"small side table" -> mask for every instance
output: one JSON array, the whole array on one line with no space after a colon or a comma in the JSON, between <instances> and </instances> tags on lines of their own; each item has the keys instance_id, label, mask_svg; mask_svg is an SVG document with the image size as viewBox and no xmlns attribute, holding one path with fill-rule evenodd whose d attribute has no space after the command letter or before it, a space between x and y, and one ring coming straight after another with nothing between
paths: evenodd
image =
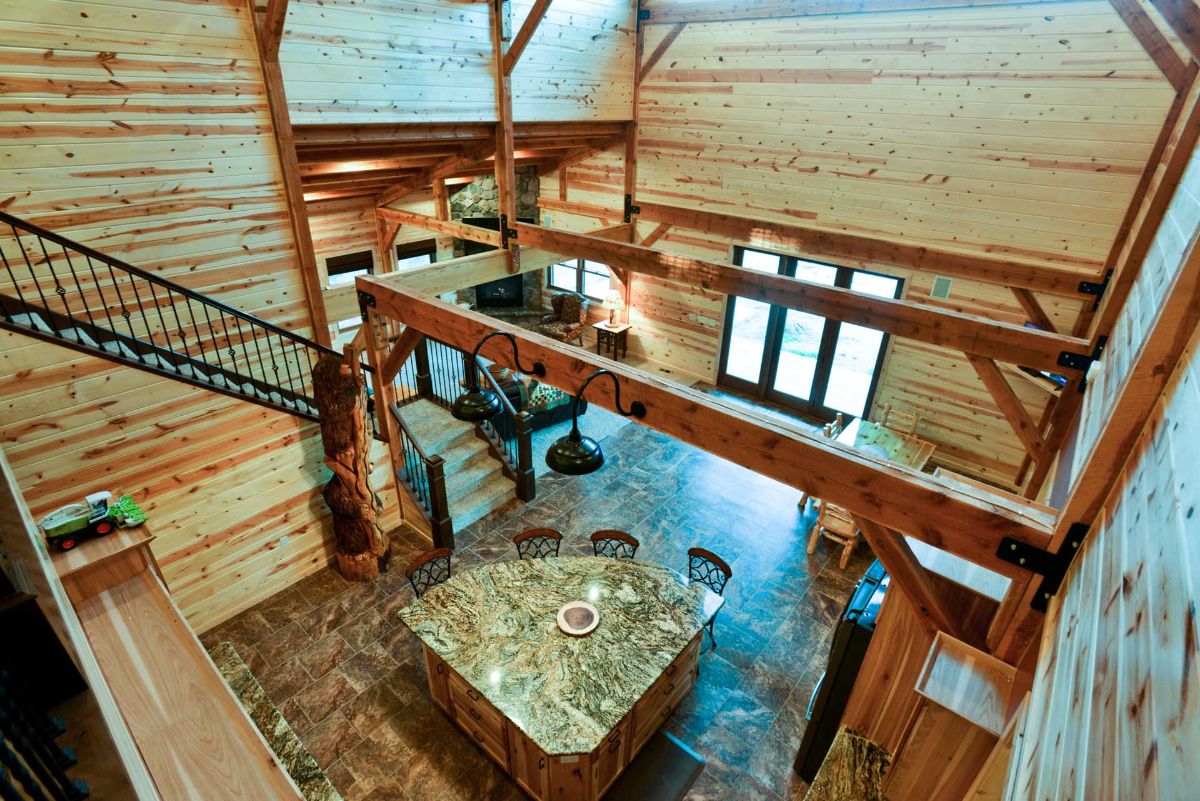
<instances>
[{"instance_id":1,"label":"small side table","mask_svg":"<svg viewBox=\"0 0 1200 801\"><path fill-rule=\"evenodd\" d=\"M628 332L631 328L631 324L617 324L610 327L607 322L599 322L592 325L596 332L597 354L602 355L602 348L604 353L610 352L613 360L619 360L618 348L622 355L627 355Z\"/></svg>"}]
</instances>

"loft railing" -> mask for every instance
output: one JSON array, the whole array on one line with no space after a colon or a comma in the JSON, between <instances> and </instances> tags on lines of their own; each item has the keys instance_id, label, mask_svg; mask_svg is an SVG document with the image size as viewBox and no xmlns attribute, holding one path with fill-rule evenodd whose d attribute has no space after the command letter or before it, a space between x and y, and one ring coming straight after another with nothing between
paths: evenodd
<instances>
[{"instance_id":1,"label":"loft railing","mask_svg":"<svg viewBox=\"0 0 1200 801\"><path fill-rule=\"evenodd\" d=\"M338 355L332 349L182 285L112 257L6 213L0 214L0 326L68 347L315 420L318 414L312 399L311 372L318 359L327 354Z\"/></svg>"},{"instance_id":2,"label":"loft railing","mask_svg":"<svg viewBox=\"0 0 1200 801\"><path fill-rule=\"evenodd\" d=\"M423 398L449 409L467 385L472 355L433 338L423 337L395 378L397 404L401 406ZM524 501L533 500L536 494L535 474L533 468L531 415L524 411L518 411L495 378L486 368L484 362L476 357L475 366L479 373L481 385L492 389L502 401L502 410L493 418L478 424L478 429L488 442L492 452L503 464L505 473L517 483L517 496Z\"/></svg>"},{"instance_id":3,"label":"loft railing","mask_svg":"<svg viewBox=\"0 0 1200 801\"><path fill-rule=\"evenodd\" d=\"M34 801L81 801L90 795L86 782L69 777L66 771L78 762L72 749L59 746L55 740L64 733L60 724L37 709L20 679L0 666L0 799L30 799Z\"/></svg>"}]
</instances>

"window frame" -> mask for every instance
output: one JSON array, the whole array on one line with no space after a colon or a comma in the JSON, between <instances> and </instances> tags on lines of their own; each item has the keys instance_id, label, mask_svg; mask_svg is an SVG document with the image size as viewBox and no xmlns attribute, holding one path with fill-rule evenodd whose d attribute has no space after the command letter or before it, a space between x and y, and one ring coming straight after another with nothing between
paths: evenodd
<instances>
[{"instance_id":1,"label":"window frame","mask_svg":"<svg viewBox=\"0 0 1200 801\"><path fill-rule=\"evenodd\" d=\"M325 262L325 290L332 290L339 289L354 285L354 278L361 274L375 275L375 255L373 250L367 249L326 257ZM335 281L335 276L349 276L348 280Z\"/></svg>"},{"instance_id":2,"label":"window frame","mask_svg":"<svg viewBox=\"0 0 1200 801\"><path fill-rule=\"evenodd\" d=\"M825 318L814 370L814 376L809 399L805 399L774 389L781 354L784 329L788 308L772 303L765 337L763 358L758 381L754 382L727 373L731 329L738 295L731 295L725 309L717 379L718 385L728 387L794 410L822 421L833 420L839 411L825 404L834 354L841 328L841 321ZM896 281L895 299L900 299L906 282L902 277L873 270L853 267L742 245L734 245L732 264L741 266L747 252L762 253L779 259L778 275L794 278L801 262L829 267L837 270L833 286L849 290L855 273L879 276ZM864 405L863 416L870 415L891 341L891 334L882 331L883 336Z\"/></svg>"},{"instance_id":3,"label":"window frame","mask_svg":"<svg viewBox=\"0 0 1200 801\"><path fill-rule=\"evenodd\" d=\"M608 281L608 290L611 290L613 275L609 266L597 261L580 258L559 261L546 268L546 287L553 290L575 292L590 300L603 302L605 297L587 294L583 289L586 285L585 274L604 276ZM555 284L553 279L555 266L575 270L575 287L566 287ZM588 263L603 266L605 273L587 267Z\"/></svg>"}]
</instances>

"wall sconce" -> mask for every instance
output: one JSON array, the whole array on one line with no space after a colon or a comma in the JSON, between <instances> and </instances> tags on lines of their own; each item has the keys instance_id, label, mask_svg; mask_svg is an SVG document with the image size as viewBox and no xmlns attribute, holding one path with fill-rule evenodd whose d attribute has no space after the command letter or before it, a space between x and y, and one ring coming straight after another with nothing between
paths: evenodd
<instances>
[{"instance_id":1,"label":"wall sconce","mask_svg":"<svg viewBox=\"0 0 1200 801\"><path fill-rule=\"evenodd\" d=\"M551 445L546 454L546 463L554 471L568 475L581 475L593 472L602 466L604 458L600 445L593 439L581 435L578 426L578 405L588 386L597 377L605 375L612 379L615 387L615 399L617 410L623 416L632 416L640 419L646 416L646 407L639 401L634 401L628 410L621 407L620 394L620 385L615 374L605 369L597 369L586 378L572 402L572 429L568 435L559 439Z\"/></svg>"},{"instance_id":2,"label":"wall sconce","mask_svg":"<svg viewBox=\"0 0 1200 801\"><path fill-rule=\"evenodd\" d=\"M456 398L452 405L451 412L456 419L471 422L481 422L495 417L503 408L503 402L492 388L481 388L479 378L478 354L482 346L488 339L498 336L506 338L512 345L514 361L519 371L533 374L540 378L544 378L546 374L545 366L539 361L535 361L531 369L520 365L517 339L507 332L493 331L481 339L477 344L471 354L468 390Z\"/></svg>"}]
</instances>

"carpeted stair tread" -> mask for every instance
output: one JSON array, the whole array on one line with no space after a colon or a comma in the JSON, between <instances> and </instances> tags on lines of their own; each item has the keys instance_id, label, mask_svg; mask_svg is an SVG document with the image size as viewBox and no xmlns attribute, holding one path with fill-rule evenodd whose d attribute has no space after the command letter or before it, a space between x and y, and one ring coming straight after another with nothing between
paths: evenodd
<instances>
[{"instance_id":1,"label":"carpeted stair tread","mask_svg":"<svg viewBox=\"0 0 1200 801\"><path fill-rule=\"evenodd\" d=\"M501 463L493 457L485 447L483 451L451 471L447 468L446 477L446 485L447 497L452 509L457 500L466 496L476 488L484 485L495 475L503 476Z\"/></svg>"},{"instance_id":2,"label":"carpeted stair tread","mask_svg":"<svg viewBox=\"0 0 1200 801\"><path fill-rule=\"evenodd\" d=\"M515 492L516 484L497 471L487 482L456 500L450 503L450 514L456 530L461 530L516 497Z\"/></svg>"}]
</instances>

